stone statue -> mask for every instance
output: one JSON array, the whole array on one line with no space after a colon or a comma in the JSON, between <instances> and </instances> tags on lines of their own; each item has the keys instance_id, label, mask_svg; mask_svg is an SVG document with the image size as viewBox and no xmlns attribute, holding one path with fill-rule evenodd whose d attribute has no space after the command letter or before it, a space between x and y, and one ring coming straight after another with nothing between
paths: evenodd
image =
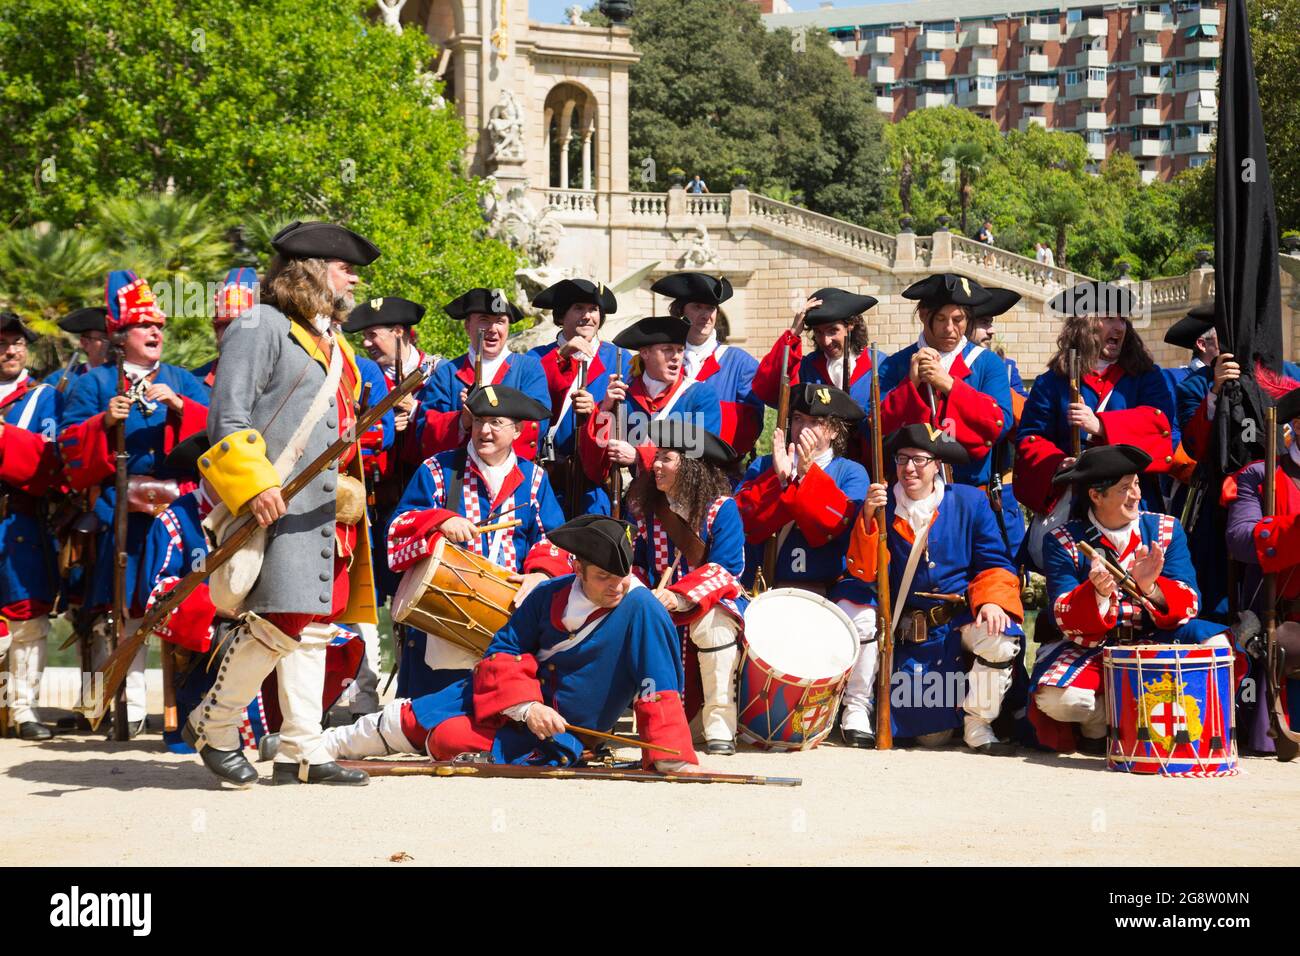
<instances>
[{"instance_id":1,"label":"stone statue","mask_svg":"<svg viewBox=\"0 0 1300 956\"><path fill-rule=\"evenodd\" d=\"M680 268L695 271L712 271L719 263L719 258L716 251L711 245L706 228L701 224L695 226L696 234L688 239L686 248L681 256Z\"/></svg>"},{"instance_id":2,"label":"stone statue","mask_svg":"<svg viewBox=\"0 0 1300 956\"><path fill-rule=\"evenodd\" d=\"M489 234L495 238L503 239L511 246L523 252L532 264L540 267L549 265L564 234L564 227L555 217L555 209L548 207L539 212L526 196L526 186L516 185L509 189L504 199L499 199L494 195L485 202L484 214L489 223Z\"/></svg>"},{"instance_id":3,"label":"stone statue","mask_svg":"<svg viewBox=\"0 0 1300 956\"><path fill-rule=\"evenodd\" d=\"M525 157L523 141L523 113L513 93L509 89L503 90L500 98L489 114L487 129L492 145L491 162L522 162Z\"/></svg>"},{"instance_id":4,"label":"stone statue","mask_svg":"<svg viewBox=\"0 0 1300 956\"><path fill-rule=\"evenodd\" d=\"M566 8L565 13L569 25L582 26L585 22L582 17L583 9L579 4L573 4Z\"/></svg>"},{"instance_id":5,"label":"stone statue","mask_svg":"<svg viewBox=\"0 0 1300 956\"><path fill-rule=\"evenodd\" d=\"M383 24L398 35L402 34L402 27L400 21L400 15L408 0L378 0L379 11Z\"/></svg>"},{"instance_id":6,"label":"stone statue","mask_svg":"<svg viewBox=\"0 0 1300 956\"><path fill-rule=\"evenodd\" d=\"M438 92L437 85L441 77L434 72L426 71L418 71L416 75L416 83L423 91L428 99L429 108L436 112L446 107L446 99Z\"/></svg>"}]
</instances>

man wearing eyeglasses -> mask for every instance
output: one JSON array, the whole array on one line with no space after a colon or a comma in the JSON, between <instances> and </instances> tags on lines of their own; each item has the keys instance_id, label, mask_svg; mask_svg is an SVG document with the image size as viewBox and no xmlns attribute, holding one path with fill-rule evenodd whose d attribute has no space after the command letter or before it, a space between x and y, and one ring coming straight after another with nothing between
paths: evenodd
<instances>
[{"instance_id":1,"label":"man wearing eyeglasses","mask_svg":"<svg viewBox=\"0 0 1300 956\"><path fill-rule=\"evenodd\" d=\"M543 467L518 456L513 448L528 423L549 418L550 409L523 392L503 385L488 385L470 392L465 407L472 420L469 445L432 456L418 467L394 511L387 537L388 564L394 572L405 572L431 553L440 536L513 572L509 579L520 585L516 607L536 584L548 577L569 572L568 557L550 546L545 535L565 521ZM411 630L401 656L397 694L399 698L421 697L467 676L479 658L441 638ZM483 534L476 526L517 519L518 525Z\"/></svg>"},{"instance_id":2,"label":"man wearing eyeglasses","mask_svg":"<svg viewBox=\"0 0 1300 956\"><path fill-rule=\"evenodd\" d=\"M980 754L1005 755L1014 752L1014 744L1000 742L990 724L999 714L1022 636L1023 610L1017 573L987 497L978 488L961 484L945 485L939 472L943 462L957 468L970 462L963 445L931 426L916 424L897 430L885 444L895 477L892 494L885 483L873 483L850 539L848 571L875 591L879 528L876 515L884 508L890 581L896 624L890 702L893 735L930 747L944 745L960 724L966 745ZM863 738L870 735L877 657L861 654L846 689L841 726L847 744L871 747ZM975 658L969 673L963 674L966 654Z\"/></svg>"},{"instance_id":3,"label":"man wearing eyeglasses","mask_svg":"<svg viewBox=\"0 0 1300 956\"><path fill-rule=\"evenodd\" d=\"M5 690L12 719L22 740L43 740L53 736L50 729L37 721L34 711L46 658L49 617L58 585L52 541L44 526L43 498L57 478L59 466L55 437L63 396L52 386L36 382L27 372L28 345L38 337L12 312L0 313L0 618L7 622L8 636L0 636L0 656L7 656L8 685Z\"/></svg>"}]
</instances>

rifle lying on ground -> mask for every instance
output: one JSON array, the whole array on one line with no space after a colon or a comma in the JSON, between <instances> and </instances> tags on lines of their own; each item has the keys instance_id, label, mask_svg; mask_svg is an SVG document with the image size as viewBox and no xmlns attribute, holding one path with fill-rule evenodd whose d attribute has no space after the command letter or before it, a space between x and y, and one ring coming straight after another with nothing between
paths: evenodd
<instances>
[{"instance_id":1,"label":"rifle lying on ground","mask_svg":"<svg viewBox=\"0 0 1300 956\"><path fill-rule=\"evenodd\" d=\"M245 544L259 525L251 516L232 532L226 541L208 555L202 567L191 572L144 616L137 631L121 643L103 665L103 683L97 692L91 712L96 715L91 721L95 727L103 718L103 701L113 696L126 676L131 659L155 627L168 617L210 574L230 560ZM394 389L376 405L362 413L350 435L339 438L299 473L282 486L281 495L286 505L321 473L339 458L394 405L423 384L427 375L422 368L413 371Z\"/></svg>"},{"instance_id":2,"label":"rifle lying on ground","mask_svg":"<svg viewBox=\"0 0 1300 956\"><path fill-rule=\"evenodd\" d=\"M685 773L662 773L644 770L634 766L590 766L562 767L503 764L480 762L478 754L468 754L451 761L417 760L382 760L338 761L345 768L362 770L371 776L409 776L538 779L618 780L639 782L696 783L720 783L792 787L801 786L801 778L775 777L707 772Z\"/></svg>"}]
</instances>

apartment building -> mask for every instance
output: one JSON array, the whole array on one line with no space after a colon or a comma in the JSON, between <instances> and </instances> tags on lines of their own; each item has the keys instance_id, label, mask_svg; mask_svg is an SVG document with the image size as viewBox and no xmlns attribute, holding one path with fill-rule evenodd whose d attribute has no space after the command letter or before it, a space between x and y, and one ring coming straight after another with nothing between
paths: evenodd
<instances>
[{"instance_id":1,"label":"apartment building","mask_svg":"<svg viewBox=\"0 0 1300 956\"><path fill-rule=\"evenodd\" d=\"M783 0L751 0L761 8L768 28L818 28L826 30L857 76L874 87L878 109L895 121L920 108L953 104L996 121L1004 131L1034 125L1081 134L1095 165L1117 150L1131 153L1148 182L1209 161L1217 118L1217 76L1223 8L1213 0L1179 0L1163 3L1063 3L1045 8L1040 0L946 0L842 6L823 3L819 10L793 13Z\"/></svg>"}]
</instances>

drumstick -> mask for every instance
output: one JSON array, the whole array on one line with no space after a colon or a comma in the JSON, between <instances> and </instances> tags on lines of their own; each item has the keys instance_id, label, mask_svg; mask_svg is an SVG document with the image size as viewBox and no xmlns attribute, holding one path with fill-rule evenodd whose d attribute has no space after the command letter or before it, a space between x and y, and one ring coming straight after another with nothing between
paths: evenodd
<instances>
[{"instance_id":1,"label":"drumstick","mask_svg":"<svg viewBox=\"0 0 1300 956\"><path fill-rule=\"evenodd\" d=\"M651 743L634 738L613 734L601 732L573 725L566 722L565 729L571 732L594 737L642 749L660 751L675 756L680 756L681 752L675 749Z\"/></svg>"},{"instance_id":2,"label":"drumstick","mask_svg":"<svg viewBox=\"0 0 1300 956\"><path fill-rule=\"evenodd\" d=\"M1129 573L1116 565L1100 554L1086 542L1080 540L1078 544L1081 550L1090 561L1099 558L1106 569L1112 576L1116 578L1120 587L1136 600L1145 606L1149 610L1153 609L1150 602L1141 592Z\"/></svg>"},{"instance_id":3,"label":"drumstick","mask_svg":"<svg viewBox=\"0 0 1300 956\"><path fill-rule=\"evenodd\" d=\"M507 520L499 521L489 524L476 526L475 530L477 534L481 534L514 527L521 525L523 523L518 519L509 519Z\"/></svg>"},{"instance_id":4,"label":"drumstick","mask_svg":"<svg viewBox=\"0 0 1300 956\"><path fill-rule=\"evenodd\" d=\"M664 572L660 580L656 590L664 590L676 571L680 563L682 554L679 551L673 562Z\"/></svg>"}]
</instances>

